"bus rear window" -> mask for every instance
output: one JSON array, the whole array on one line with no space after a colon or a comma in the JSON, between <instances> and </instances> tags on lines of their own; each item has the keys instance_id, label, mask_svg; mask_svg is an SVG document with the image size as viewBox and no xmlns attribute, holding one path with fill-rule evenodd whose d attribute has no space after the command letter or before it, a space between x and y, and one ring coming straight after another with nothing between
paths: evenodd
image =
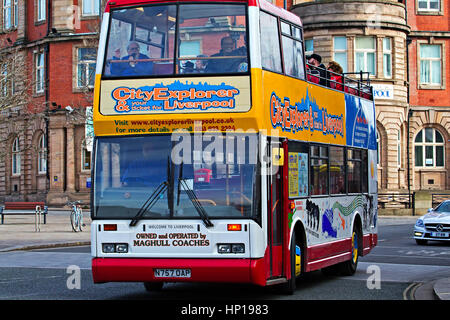
<instances>
[{"instance_id":1,"label":"bus rear window","mask_svg":"<svg viewBox=\"0 0 450 320\"><path fill-rule=\"evenodd\" d=\"M248 73L248 59L246 38L246 6L241 4L183 4L177 9L177 5L158 5L138 7L112 11L108 37L106 59L103 73L104 77L145 77L162 75L207 73L214 74Z\"/></svg>"}]
</instances>

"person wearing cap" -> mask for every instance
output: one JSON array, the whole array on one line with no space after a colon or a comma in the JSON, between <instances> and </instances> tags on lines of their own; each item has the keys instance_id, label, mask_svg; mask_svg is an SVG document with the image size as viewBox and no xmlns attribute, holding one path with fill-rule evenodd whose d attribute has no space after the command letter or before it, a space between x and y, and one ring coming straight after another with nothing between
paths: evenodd
<instances>
[{"instance_id":1,"label":"person wearing cap","mask_svg":"<svg viewBox=\"0 0 450 320\"><path fill-rule=\"evenodd\" d=\"M311 74L314 75L319 78L319 84L325 86L326 86L327 82L327 74L325 65L322 64L322 57L319 55L314 53L306 57L309 65L310 71Z\"/></svg>"}]
</instances>

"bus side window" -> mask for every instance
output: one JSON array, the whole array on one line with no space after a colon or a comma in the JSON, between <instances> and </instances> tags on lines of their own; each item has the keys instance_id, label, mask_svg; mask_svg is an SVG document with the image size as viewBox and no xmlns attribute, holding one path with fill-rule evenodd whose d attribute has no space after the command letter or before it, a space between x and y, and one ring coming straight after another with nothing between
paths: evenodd
<instances>
[{"instance_id":1,"label":"bus side window","mask_svg":"<svg viewBox=\"0 0 450 320\"><path fill-rule=\"evenodd\" d=\"M281 73L282 71L280 50L277 18L264 12L261 12L260 17L260 33L263 38L261 40L261 51L262 67L265 69Z\"/></svg>"}]
</instances>

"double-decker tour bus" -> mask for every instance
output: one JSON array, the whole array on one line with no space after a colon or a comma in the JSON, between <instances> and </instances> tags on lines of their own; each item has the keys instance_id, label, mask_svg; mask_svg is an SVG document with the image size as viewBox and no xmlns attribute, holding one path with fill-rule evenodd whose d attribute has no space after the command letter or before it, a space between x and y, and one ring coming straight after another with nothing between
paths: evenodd
<instances>
[{"instance_id":1,"label":"double-decker tour bus","mask_svg":"<svg viewBox=\"0 0 450 320\"><path fill-rule=\"evenodd\" d=\"M91 204L92 231L91 240L93 282L143 282L147 290L160 289L164 282L224 282L249 283L262 286L278 284L292 294L296 277L303 273L319 269L351 275L357 268L358 258L370 252L377 242L377 191L375 113L371 87L364 82L341 77L327 77L324 85L315 82L307 69L301 22L299 17L264 0L190 1L114 0L107 3L102 23L95 82L93 177ZM338 79L340 85L330 85Z\"/></svg>"}]
</instances>

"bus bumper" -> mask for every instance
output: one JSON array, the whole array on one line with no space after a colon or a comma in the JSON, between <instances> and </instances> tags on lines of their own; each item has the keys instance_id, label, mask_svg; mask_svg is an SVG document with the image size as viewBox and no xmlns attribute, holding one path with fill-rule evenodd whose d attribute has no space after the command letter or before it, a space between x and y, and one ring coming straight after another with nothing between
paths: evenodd
<instances>
[{"instance_id":1,"label":"bus bumper","mask_svg":"<svg viewBox=\"0 0 450 320\"><path fill-rule=\"evenodd\" d=\"M159 259L137 258L92 258L92 271L94 283L117 282L219 282L250 283L263 286L266 284L264 264L264 258L258 259ZM153 269L191 269L191 278L155 278Z\"/></svg>"}]
</instances>

